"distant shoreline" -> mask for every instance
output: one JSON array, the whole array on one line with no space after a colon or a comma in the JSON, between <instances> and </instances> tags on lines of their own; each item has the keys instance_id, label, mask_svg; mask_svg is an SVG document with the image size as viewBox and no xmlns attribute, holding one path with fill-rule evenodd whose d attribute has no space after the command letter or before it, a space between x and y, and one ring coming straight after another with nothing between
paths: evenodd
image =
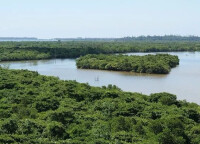
<instances>
[{"instance_id":1,"label":"distant shoreline","mask_svg":"<svg viewBox=\"0 0 200 144\"><path fill-rule=\"evenodd\" d=\"M190 35L192 36L188 36L170 35L166 35L164 36L140 36L134 37L136 36L130 36L118 38L100 38L96 37L90 38L85 37L85 38L80 37L74 38L46 38L28 37L0 37L0 42L7 41L94 41L111 42L129 42L133 41L138 42L142 41L142 42L146 41L147 42L180 42L178 41L185 42L200 42L200 37L198 36Z\"/></svg>"}]
</instances>

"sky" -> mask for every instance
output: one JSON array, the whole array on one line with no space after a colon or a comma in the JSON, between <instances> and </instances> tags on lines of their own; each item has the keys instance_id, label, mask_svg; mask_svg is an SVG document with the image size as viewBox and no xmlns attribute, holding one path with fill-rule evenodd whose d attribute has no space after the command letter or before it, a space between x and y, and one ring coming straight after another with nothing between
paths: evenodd
<instances>
[{"instance_id":1,"label":"sky","mask_svg":"<svg viewBox=\"0 0 200 144\"><path fill-rule=\"evenodd\" d=\"M112 38L129 36L152 35L185 35L183 36L193 35L200 36L200 0L0 0L0 37L27 37L50 38L74 38L78 37L89 38L95 37L96 38Z\"/></svg>"}]
</instances>

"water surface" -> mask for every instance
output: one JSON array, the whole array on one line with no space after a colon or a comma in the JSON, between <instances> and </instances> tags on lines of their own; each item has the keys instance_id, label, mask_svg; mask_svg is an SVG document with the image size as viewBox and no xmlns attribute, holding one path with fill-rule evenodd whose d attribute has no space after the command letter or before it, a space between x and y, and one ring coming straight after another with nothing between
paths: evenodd
<instances>
[{"instance_id":1,"label":"water surface","mask_svg":"<svg viewBox=\"0 0 200 144\"><path fill-rule=\"evenodd\" d=\"M93 86L101 86L111 84L117 85L120 88L125 91L136 92L147 94L155 93L160 92L169 92L177 95L178 99L182 100L186 100L190 102L195 102L200 104L200 52L171 52L168 54L178 55L180 60L180 65L173 69L170 73L166 75L150 74L140 74L129 72L115 72L111 71L91 70L85 70L77 69L75 63L75 59L64 59L42 60L29 61L9 62L4 62L0 64L11 69L26 69L34 71L38 71L41 75L56 76L61 79L66 80L75 80L82 83L88 83ZM149 53L130 53L127 55L144 55ZM154 52L150 54L155 54Z\"/></svg>"}]
</instances>

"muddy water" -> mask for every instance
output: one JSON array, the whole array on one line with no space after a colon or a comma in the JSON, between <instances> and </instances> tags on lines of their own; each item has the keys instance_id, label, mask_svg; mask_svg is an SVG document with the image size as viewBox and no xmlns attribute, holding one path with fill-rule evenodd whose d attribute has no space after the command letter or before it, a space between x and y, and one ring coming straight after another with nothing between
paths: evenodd
<instances>
[{"instance_id":1,"label":"muddy water","mask_svg":"<svg viewBox=\"0 0 200 144\"><path fill-rule=\"evenodd\" d=\"M1 63L4 67L8 67L11 69L26 69L34 71L38 71L41 74L51 76L56 76L64 80L75 80L84 83L88 83L93 86L101 86L105 85L112 84L116 85L125 91L137 92L147 94L161 92L169 92L177 95L178 99L184 100L184 99L190 102L195 102L200 104L200 52L171 52L168 54L178 55L180 60L180 65L172 70L169 75L145 74L138 74L130 72L115 72L95 70L85 70L77 69L75 63L75 59L61 59L45 60L27 61L11 62L7 62ZM127 55L144 55L148 53L130 53Z\"/></svg>"}]
</instances>

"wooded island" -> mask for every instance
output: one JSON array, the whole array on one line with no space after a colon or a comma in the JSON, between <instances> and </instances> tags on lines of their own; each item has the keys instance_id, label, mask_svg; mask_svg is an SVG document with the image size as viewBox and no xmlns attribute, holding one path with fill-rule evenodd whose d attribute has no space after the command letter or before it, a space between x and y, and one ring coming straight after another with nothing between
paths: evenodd
<instances>
[{"instance_id":1,"label":"wooded island","mask_svg":"<svg viewBox=\"0 0 200 144\"><path fill-rule=\"evenodd\" d=\"M105 55L102 54L98 55L88 55L81 57L76 60L76 64L78 68L85 69L98 69L103 70L122 71L130 71L140 73L148 73L153 74L151 73L160 74L166 74L170 72L171 68L176 67L179 63L179 61L178 56L175 56L167 54L160 54L152 55L138 56L134 55L130 56L124 55Z\"/></svg>"}]
</instances>

